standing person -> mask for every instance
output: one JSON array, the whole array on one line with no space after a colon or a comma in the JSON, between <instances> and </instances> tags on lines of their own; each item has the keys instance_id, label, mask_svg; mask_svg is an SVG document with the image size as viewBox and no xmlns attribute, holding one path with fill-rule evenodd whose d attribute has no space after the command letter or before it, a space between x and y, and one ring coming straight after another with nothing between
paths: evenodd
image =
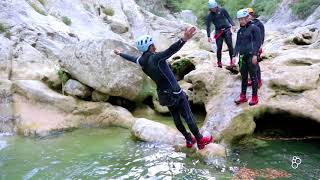
<instances>
[{"instance_id":1,"label":"standing person","mask_svg":"<svg viewBox=\"0 0 320 180\"><path fill-rule=\"evenodd\" d=\"M239 99L234 102L238 105L247 102L246 93L247 89L248 77L248 72L252 80L252 98L248 105L252 106L258 104L258 92L257 69L257 63L259 54L259 50L261 46L261 36L260 29L250 21L249 13L247 9L242 9L237 12L237 17L240 23L240 30L238 31L236 44L234 56L235 57L240 53L239 63L242 80L240 99Z\"/></svg>"},{"instance_id":2,"label":"standing person","mask_svg":"<svg viewBox=\"0 0 320 180\"><path fill-rule=\"evenodd\" d=\"M171 114L174 120L174 122L178 130L182 133L186 140L186 147L191 148L197 141L197 145L199 149L203 149L206 145L212 142L212 136L204 137L201 135L197 126L188 101L186 94L182 90L177 81L174 74L167 63L166 60L181 49L186 42L193 37L196 32L196 28L192 27L185 30L183 38L182 38L172 45L166 50L162 52L156 52L156 48L152 37L148 35L144 35L137 39L136 43L137 49L143 53L140 57L136 57L126 54L122 53L118 50L114 50L115 54L119 55L123 58L127 60L137 64L142 67L142 69L146 75L147 75L156 83L157 87L157 91L159 99L160 104L168 107ZM186 130L181 120L180 114L187 123L188 126L194 136Z\"/></svg>"},{"instance_id":3,"label":"standing person","mask_svg":"<svg viewBox=\"0 0 320 180\"><path fill-rule=\"evenodd\" d=\"M259 27L261 35L261 46L259 50L258 62L257 67L258 86L260 88L262 86L261 71L259 63L260 62L262 61L261 55L262 53L262 46L264 42L265 36L265 29L263 23L258 19L257 18L253 9L252 8L248 8L249 16L252 23L258 27ZM252 81L250 79L248 82L248 86L250 86L252 85Z\"/></svg>"},{"instance_id":4,"label":"standing person","mask_svg":"<svg viewBox=\"0 0 320 180\"><path fill-rule=\"evenodd\" d=\"M222 68L222 51L223 43L224 39L226 43L227 44L230 58L230 65L231 67L235 66L234 62L232 58L233 52L232 34L231 29L235 25L231 18L229 14L224 8L220 8L215 0L209 0L208 4L209 12L209 13L206 18L206 22L208 41L210 44L212 40L210 36L211 34L211 24L213 23L215 27L215 34L214 39L216 40L217 50L218 67Z\"/></svg>"}]
</instances>

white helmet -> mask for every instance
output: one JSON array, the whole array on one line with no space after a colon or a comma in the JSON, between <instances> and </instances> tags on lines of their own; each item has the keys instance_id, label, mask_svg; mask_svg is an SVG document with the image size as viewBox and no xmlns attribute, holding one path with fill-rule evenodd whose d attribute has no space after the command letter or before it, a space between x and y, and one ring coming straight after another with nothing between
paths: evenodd
<instances>
[{"instance_id":1,"label":"white helmet","mask_svg":"<svg viewBox=\"0 0 320 180\"><path fill-rule=\"evenodd\" d=\"M237 17L238 19L243 18L249 16L249 12L248 9L242 9L237 12Z\"/></svg>"},{"instance_id":2,"label":"white helmet","mask_svg":"<svg viewBox=\"0 0 320 180\"><path fill-rule=\"evenodd\" d=\"M137 47L139 51L144 52L148 51L150 45L154 44L154 40L153 40L152 36L148 35L142 35L144 36L140 36L136 41L136 47Z\"/></svg>"},{"instance_id":3,"label":"white helmet","mask_svg":"<svg viewBox=\"0 0 320 180\"><path fill-rule=\"evenodd\" d=\"M210 9L218 7L218 5L216 1L214 0L209 0L208 3L208 8Z\"/></svg>"}]
</instances>

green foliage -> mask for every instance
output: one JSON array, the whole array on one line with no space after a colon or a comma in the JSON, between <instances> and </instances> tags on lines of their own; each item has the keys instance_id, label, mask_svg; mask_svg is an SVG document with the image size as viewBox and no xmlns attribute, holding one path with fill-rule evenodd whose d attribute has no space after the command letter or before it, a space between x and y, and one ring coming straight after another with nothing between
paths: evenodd
<instances>
[{"instance_id":1,"label":"green foliage","mask_svg":"<svg viewBox=\"0 0 320 180\"><path fill-rule=\"evenodd\" d=\"M314 12L316 8L320 6L320 1L318 0L297 0L297 2L290 5L290 7L295 15L296 15L301 19L305 19Z\"/></svg>"},{"instance_id":2,"label":"green foliage","mask_svg":"<svg viewBox=\"0 0 320 180\"><path fill-rule=\"evenodd\" d=\"M109 16L113 16L115 12L114 11L112 7L102 7L102 11L105 15Z\"/></svg>"},{"instance_id":3,"label":"green foliage","mask_svg":"<svg viewBox=\"0 0 320 180\"><path fill-rule=\"evenodd\" d=\"M45 0L38 0L38 2L42 4L44 7L46 3L46 1Z\"/></svg>"},{"instance_id":4,"label":"green foliage","mask_svg":"<svg viewBox=\"0 0 320 180\"><path fill-rule=\"evenodd\" d=\"M5 25L1 23L0 24L0 34L4 34L4 38L5 37L9 39L11 38L11 34L8 27Z\"/></svg>"},{"instance_id":5,"label":"green foliage","mask_svg":"<svg viewBox=\"0 0 320 180\"><path fill-rule=\"evenodd\" d=\"M278 6L281 1L282 0L259 0L261 1L256 1L254 5L253 4L253 9L256 11L258 15L262 15L268 17L269 17L274 13Z\"/></svg>"},{"instance_id":6,"label":"green foliage","mask_svg":"<svg viewBox=\"0 0 320 180\"><path fill-rule=\"evenodd\" d=\"M198 17L198 22L197 22L200 26L204 26L205 24L205 18L208 12L207 3L208 5L208 0L167 0L167 2L166 6L171 10L175 12L178 12L182 10L187 9L192 10L194 14Z\"/></svg>"},{"instance_id":7,"label":"green foliage","mask_svg":"<svg viewBox=\"0 0 320 180\"><path fill-rule=\"evenodd\" d=\"M0 33L4 33L7 32L7 28L4 24L0 23Z\"/></svg>"},{"instance_id":8,"label":"green foliage","mask_svg":"<svg viewBox=\"0 0 320 180\"><path fill-rule=\"evenodd\" d=\"M11 34L8 30L6 33L5 31L4 37L9 38L7 39L11 39Z\"/></svg>"},{"instance_id":9,"label":"green foliage","mask_svg":"<svg viewBox=\"0 0 320 180\"><path fill-rule=\"evenodd\" d=\"M68 26L72 24L72 22L70 18L66 16L64 16L63 15L62 20L64 23L64 24L68 25Z\"/></svg>"},{"instance_id":10,"label":"green foliage","mask_svg":"<svg viewBox=\"0 0 320 180\"><path fill-rule=\"evenodd\" d=\"M261 15L268 16L272 15L276 9L280 1L281 0L256 0L254 5L250 4L252 0L216 0L220 6L225 8L229 13L231 17L235 18L236 17L236 13L239 9L246 8L250 6L251 6L255 9L256 13ZM196 16L198 17L198 23L201 27L205 25L205 18L208 13L208 9L207 4L208 4L208 0L167 0L166 5L171 11L178 12L185 9L189 9L193 11Z\"/></svg>"},{"instance_id":11,"label":"green foliage","mask_svg":"<svg viewBox=\"0 0 320 180\"><path fill-rule=\"evenodd\" d=\"M70 74L69 74L63 70L61 68L58 72L58 76L62 83L64 84L71 78Z\"/></svg>"},{"instance_id":12,"label":"green foliage","mask_svg":"<svg viewBox=\"0 0 320 180\"><path fill-rule=\"evenodd\" d=\"M220 3L223 5L220 5L220 6L224 5L222 6L229 12L230 16L235 18L236 16L237 11L240 9L247 8L251 2L251 0L220 0Z\"/></svg>"},{"instance_id":13,"label":"green foliage","mask_svg":"<svg viewBox=\"0 0 320 180\"><path fill-rule=\"evenodd\" d=\"M171 67L178 80L182 80L186 74L195 69L194 63L193 65L191 61L191 60L187 58L183 58L178 60L177 60L172 63Z\"/></svg>"},{"instance_id":14,"label":"green foliage","mask_svg":"<svg viewBox=\"0 0 320 180\"><path fill-rule=\"evenodd\" d=\"M43 16L47 16L47 13L39 7L34 3L30 3L29 1L30 6L37 12L40 14L45 15Z\"/></svg>"}]
</instances>

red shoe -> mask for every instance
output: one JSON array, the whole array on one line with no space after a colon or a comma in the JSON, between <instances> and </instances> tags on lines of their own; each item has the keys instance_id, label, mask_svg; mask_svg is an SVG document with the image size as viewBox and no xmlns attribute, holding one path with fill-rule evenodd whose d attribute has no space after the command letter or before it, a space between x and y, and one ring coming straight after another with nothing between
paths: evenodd
<instances>
[{"instance_id":1,"label":"red shoe","mask_svg":"<svg viewBox=\"0 0 320 180\"><path fill-rule=\"evenodd\" d=\"M191 142L190 140L186 140L186 147L188 148L192 148L193 146L196 142L196 140L194 136L192 136Z\"/></svg>"},{"instance_id":2,"label":"red shoe","mask_svg":"<svg viewBox=\"0 0 320 180\"><path fill-rule=\"evenodd\" d=\"M261 88L262 86L262 80L258 80L258 88Z\"/></svg>"},{"instance_id":3,"label":"red shoe","mask_svg":"<svg viewBox=\"0 0 320 180\"><path fill-rule=\"evenodd\" d=\"M218 60L217 64L219 68L222 68L222 62L219 62Z\"/></svg>"},{"instance_id":4,"label":"red shoe","mask_svg":"<svg viewBox=\"0 0 320 180\"><path fill-rule=\"evenodd\" d=\"M258 96L256 95L257 96L252 96L252 98L250 102L249 103L250 106L254 106L254 105L258 104Z\"/></svg>"},{"instance_id":5,"label":"red shoe","mask_svg":"<svg viewBox=\"0 0 320 180\"><path fill-rule=\"evenodd\" d=\"M248 80L248 81L247 85L250 86L252 86L253 82L252 84L252 80Z\"/></svg>"},{"instance_id":6,"label":"red shoe","mask_svg":"<svg viewBox=\"0 0 320 180\"><path fill-rule=\"evenodd\" d=\"M248 101L245 94L240 94L240 99L239 99L234 102L238 105L243 104L241 103L246 103Z\"/></svg>"},{"instance_id":7,"label":"red shoe","mask_svg":"<svg viewBox=\"0 0 320 180\"><path fill-rule=\"evenodd\" d=\"M204 148L205 146L206 145L212 142L213 141L213 137L211 136L207 136L209 137L202 137L197 143L198 149L200 150Z\"/></svg>"},{"instance_id":8,"label":"red shoe","mask_svg":"<svg viewBox=\"0 0 320 180\"><path fill-rule=\"evenodd\" d=\"M231 59L230 62L230 67L235 67L236 66L233 59Z\"/></svg>"}]
</instances>

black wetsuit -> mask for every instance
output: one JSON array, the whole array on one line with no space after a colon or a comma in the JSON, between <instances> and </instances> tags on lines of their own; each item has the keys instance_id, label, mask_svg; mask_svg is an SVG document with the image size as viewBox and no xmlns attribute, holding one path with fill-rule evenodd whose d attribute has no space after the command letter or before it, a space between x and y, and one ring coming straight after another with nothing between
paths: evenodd
<instances>
[{"instance_id":1,"label":"black wetsuit","mask_svg":"<svg viewBox=\"0 0 320 180\"><path fill-rule=\"evenodd\" d=\"M265 30L264 26L260 20L259 19L255 19L251 22L258 27L259 27L261 35L261 46L263 45L265 37ZM261 80L261 71L259 63L257 65L257 74L258 80ZM259 54L258 58L258 62L262 62L260 61L262 60L260 56L262 54Z\"/></svg>"},{"instance_id":2,"label":"black wetsuit","mask_svg":"<svg viewBox=\"0 0 320 180\"><path fill-rule=\"evenodd\" d=\"M173 118L176 126L179 131L184 135L187 140L191 140L191 135L187 131L184 126L181 120L180 113L187 123L190 130L197 140L200 140L202 137L197 126L193 115L191 111L187 97L180 87L176 79L174 74L166 61L169 58L178 51L180 50L185 43L183 40L179 40L168 48L168 49L162 52L156 53L147 52L143 53L141 57L136 57L121 53L120 56L129 61L139 64L144 72L146 74L155 82L157 86L157 90L160 104L168 107Z\"/></svg>"},{"instance_id":3,"label":"black wetsuit","mask_svg":"<svg viewBox=\"0 0 320 180\"><path fill-rule=\"evenodd\" d=\"M213 23L215 27L215 33L216 35L220 34L221 31L225 31L221 34L221 36L216 39L217 51L217 58L219 62L221 62L222 54L223 41L224 39L228 47L230 58L231 60L233 53L232 34L231 30L231 26L235 25L227 11L223 8L219 8L217 12L216 13L212 12L210 12L206 18L207 34L209 38L211 34L211 24Z\"/></svg>"},{"instance_id":4,"label":"black wetsuit","mask_svg":"<svg viewBox=\"0 0 320 180\"><path fill-rule=\"evenodd\" d=\"M251 22L250 22L245 26L240 28L240 30L238 31L234 57L240 54L239 64L240 66L240 70L242 78L242 91L241 89L242 94L246 94L248 81L248 72L250 75L250 77L252 81L253 88L252 92L253 96L257 95L258 88L257 73L257 65L252 63L252 58L254 55L258 56L259 54L259 50L261 46L261 38L260 29L255 25Z\"/></svg>"}]
</instances>

